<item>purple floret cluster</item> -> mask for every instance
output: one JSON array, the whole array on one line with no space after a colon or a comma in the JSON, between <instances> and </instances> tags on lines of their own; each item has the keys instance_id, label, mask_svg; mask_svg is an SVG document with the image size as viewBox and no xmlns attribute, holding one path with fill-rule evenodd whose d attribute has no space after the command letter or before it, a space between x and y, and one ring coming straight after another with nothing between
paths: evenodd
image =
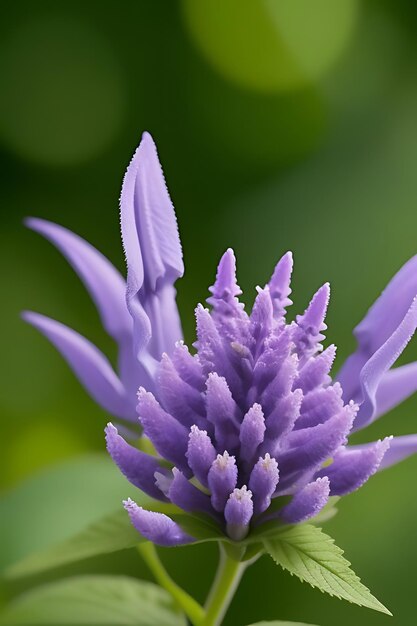
<instances>
[{"instance_id":1,"label":"purple floret cluster","mask_svg":"<svg viewBox=\"0 0 417 626\"><path fill-rule=\"evenodd\" d=\"M247 314L238 297L241 293L236 281L235 258L231 249L221 259L208 302L212 311L199 305L196 310L197 336L195 355L180 341L170 355L164 353L157 369L155 395L141 388L138 394L137 412L145 435L149 438L159 456L168 462L169 468L127 444L111 424L106 428L108 450L123 473L139 488L154 497L169 501L190 514L209 515L232 540L243 540L251 529L276 519L278 523L295 524L316 516L326 504L330 495L344 495L360 487L377 469L389 445L388 438L351 453L345 451L347 440L359 407L352 401L344 402L340 384L331 382L330 372L335 355L335 346L322 349L325 316L329 299L329 287L327 283L317 291L306 311L290 324L284 320L289 303L292 256L289 252L280 260L269 283L258 291L251 314ZM145 511L130 500L125 505L136 528L155 543L169 545L192 541L176 525L165 520L163 533L160 526L162 514ZM280 508L279 496L290 496ZM350 454L355 456L352 472ZM276 505L269 511L272 499Z\"/></svg>"}]
</instances>

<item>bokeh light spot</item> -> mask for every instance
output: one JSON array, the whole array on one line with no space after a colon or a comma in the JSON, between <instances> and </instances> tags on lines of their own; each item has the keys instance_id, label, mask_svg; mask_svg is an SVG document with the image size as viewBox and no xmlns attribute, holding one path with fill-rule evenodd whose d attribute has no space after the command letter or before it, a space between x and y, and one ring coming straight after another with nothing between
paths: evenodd
<instances>
[{"instance_id":1,"label":"bokeh light spot","mask_svg":"<svg viewBox=\"0 0 417 626\"><path fill-rule=\"evenodd\" d=\"M357 0L286 0L261 0L257 3L250 0L182 0L184 17L193 38L210 63L226 78L251 89L270 92L297 89L319 78L328 71L338 59L348 44L356 21L358 4Z\"/></svg>"},{"instance_id":2,"label":"bokeh light spot","mask_svg":"<svg viewBox=\"0 0 417 626\"><path fill-rule=\"evenodd\" d=\"M2 86L2 97L0 105L0 140L21 157L47 165L71 165L83 162L99 154L114 137L119 129L124 115L125 101L123 80L119 66L108 43L87 24L67 18L46 16L22 23L14 29L0 47L0 78Z\"/></svg>"}]
</instances>

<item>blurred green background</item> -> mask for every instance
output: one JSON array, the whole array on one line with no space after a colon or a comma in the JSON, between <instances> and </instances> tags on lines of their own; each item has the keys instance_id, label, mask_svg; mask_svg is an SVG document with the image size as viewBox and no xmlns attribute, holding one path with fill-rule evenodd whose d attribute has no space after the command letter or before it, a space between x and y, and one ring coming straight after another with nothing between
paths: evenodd
<instances>
[{"instance_id":1,"label":"blurred green background","mask_svg":"<svg viewBox=\"0 0 417 626\"><path fill-rule=\"evenodd\" d=\"M27 307L59 319L83 333L114 357L114 348L99 325L95 310L73 272L50 245L22 227L22 218L30 213L64 224L92 242L123 270L124 263L119 234L118 199L122 176L144 129L151 131L156 141L179 220L187 273L177 286L186 339L193 342L194 306L205 298L220 254L231 245L238 256L239 279L249 306L256 284L265 284L278 258L289 248L296 254L293 286L294 312L303 309L314 290L325 280L331 280L333 296L328 318L328 339L339 346L338 365L354 347L351 331L395 271L417 250L417 8L412 1L332 0L287 0L82 1L23 0L3 6L0 28L0 145L2 204L0 237L1 275L1 450L0 561L2 566L78 528L94 516L117 507L121 491L135 498L134 488L119 480L115 470L103 458L103 428L109 417L92 403L54 348L19 319L19 311ZM393 619L329 598L281 572L266 556L246 574L224 624L241 625L262 619L284 618L327 625L408 626L415 623L417 564L417 462L415 458L373 478L365 488L342 501L339 515L326 526L366 584L394 613ZM213 546L162 551L164 559L178 580L202 600L214 570L216 555ZM120 572L149 576L133 551L90 561L37 578L3 586L3 599L42 581L77 572ZM417 432L417 401L414 397L367 431L366 438ZM406 359L417 358L416 339L407 350Z\"/></svg>"}]
</instances>

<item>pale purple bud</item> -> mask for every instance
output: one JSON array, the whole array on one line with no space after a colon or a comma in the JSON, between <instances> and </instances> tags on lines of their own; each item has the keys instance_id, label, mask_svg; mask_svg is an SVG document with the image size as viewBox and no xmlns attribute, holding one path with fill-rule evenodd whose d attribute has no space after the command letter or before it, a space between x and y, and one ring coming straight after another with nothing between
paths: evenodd
<instances>
[{"instance_id":1,"label":"pale purple bud","mask_svg":"<svg viewBox=\"0 0 417 626\"><path fill-rule=\"evenodd\" d=\"M321 333L328 328L324 322L330 297L330 287L329 283L325 283L315 294L303 315L296 316L297 329L294 338L298 351L300 355L308 355L321 349L320 342L325 338Z\"/></svg>"},{"instance_id":2,"label":"pale purple bud","mask_svg":"<svg viewBox=\"0 0 417 626\"><path fill-rule=\"evenodd\" d=\"M207 379L206 406L208 421L214 425L215 436L218 450L223 451L226 449L233 449L237 445L238 439L239 425L235 416L237 408L228 385L226 379L215 373L210 373Z\"/></svg>"},{"instance_id":3,"label":"pale purple bud","mask_svg":"<svg viewBox=\"0 0 417 626\"><path fill-rule=\"evenodd\" d=\"M374 442L374 443L342 448L334 455L333 461L329 466L322 469L317 476L322 476L326 475L330 480L331 494L339 496L345 495L354 491L363 485L369 478L373 474L378 470L384 456L390 445L391 436L381 441Z\"/></svg>"},{"instance_id":4,"label":"pale purple bud","mask_svg":"<svg viewBox=\"0 0 417 626\"><path fill-rule=\"evenodd\" d=\"M327 349L317 356L309 359L302 368L298 377L294 382L294 386L302 389L305 394L320 385L326 385L331 382L329 375L332 366L336 355L336 348L334 345L330 345Z\"/></svg>"},{"instance_id":5,"label":"pale purple bud","mask_svg":"<svg viewBox=\"0 0 417 626\"><path fill-rule=\"evenodd\" d=\"M193 473L202 485L207 487L208 483L207 479L209 470L216 458L217 454L210 438L205 430L200 430L197 426L193 425L190 431L187 452L186 454L189 465Z\"/></svg>"},{"instance_id":6,"label":"pale purple bud","mask_svg":"<svg viewBox=\"0 0 417 626\"><path fill-rule=\"evenodd\" d=\"M280 514L281 519L287 523L294 524L303 522L317 515L327 502L329 497L330 489L330 480L326 477L322 477L306 485L305 487L295 494L291 502L283 508Z\"/></svg>"},{"instance_id":7,"label":"pale purple bud","mask_svg":"<svg viewBox=\"0 0 417 626\"><path fill-rule=\"evenodd\" d=\"M226 523L227 534L234 540L239 541L245 538L249 531L249 524L253 514L252 492L244 485L242 488L233 490L227 501L224 512Z\"/></svg>"},{"instance_id":8,"label":"pale purple bud","mask_svg":"<svg viewBox=\"0 0 417 626\"><path fill-rule=\"evenodd\" d=\"M210 498L187 480L183 474L176 468L172 468L173 478L169 490L169 499L176 505L187 512L194 513L202 512L212 514L213 512L210 503Z\"/></svg>"},{"instance_id":9,"label":"pale purple bud","mask_svg":"<svg viewBox=\"0 0 417 626\"><path fill-rule=\"evenodd\" d=\"M211 501L215 510L219 512L223 511L227 500L230 494L236 486L238 472L235 457L231 456L226 450L222 455L219 454L209 470L208 477L208 483L211 494Z\"/></svg>"},{"instance_id":10,"label":"pale purple bud","mask_svg":"<svg viewBox=\"0 0 417 626\"><path fill-rule=\"evenodd\" d=\"M271 497L275 491L279 480L279 476L278 465L275 459L267 453L264 458L259 458L251 473L249 481L249 488L253 494L254 508L254 514L257 515L265 511L269 506L271 502Z\"/></svg>"},{"instance_id":11,"label":"pale purple bud","mask_svg":"<svg viewBox=\"0 0 417 626\"><path fill-rule=\"evenodd\" d=\"M291 252L287 252L280 260L276 266L272 276L268 284L270 293L270 296L273 303L274 311L277 318L280 318L284 316L286 307L291 305L292 301L288 298L291 293L290 283L293 266L293 258Z\"/></svg>"},{"instance_id":12,"label":"pale purple bud","mask_svg":"<svg viewBox=\"0 0 417 626\"><path fill-rule=\"evenodd\" d=\"M155 472L160 471L160 464L158 460L134 447L127 443L118 433L117 429L110 422L105 429L107 449L113 460L122 472L131 483L152 497L162 500L165 499L163 495L156 484L155 477Z\"/></svg>"},{"instance_id":13,"label":"pale purple bud","mask_svg":"<svg viewBox=\"0 0 417 626\"><path fill-rule=\"evenodd\" d=\"M195 541L195 539L183 531L178 524L165 514L146 510L139 506L130 498L123 502L125 508L128 513L133 525L140 534L147 539L155 544L168 547L187 544Z\"/></svg>"},{"instance_id":14,"label":"pale purple bud","mask_svg":"<svg viewBox=\"0 0 417 626\"><path fill-rule=\"evenodd\" d=\"M188 469L185 455L187 450L188 440L188 430L174 418L163 410L152 394L141 388L138 393L138 404L137 408L140 421L146 434L152 442L159 454L182 469Z\"/></svg>"},{"instance_id":15,"label":"pale purple bud","mask_svg":"<svg viewBox=\"0 0 417 626\"><path fill-rule=\"evenodd\" d=\"M261 405L255 403L246 414L243 419L240 430L240 454L242 459L249 462L253 459L259 446L264 441L265 427L265 421Z\"/></svg>"}]
</instances>

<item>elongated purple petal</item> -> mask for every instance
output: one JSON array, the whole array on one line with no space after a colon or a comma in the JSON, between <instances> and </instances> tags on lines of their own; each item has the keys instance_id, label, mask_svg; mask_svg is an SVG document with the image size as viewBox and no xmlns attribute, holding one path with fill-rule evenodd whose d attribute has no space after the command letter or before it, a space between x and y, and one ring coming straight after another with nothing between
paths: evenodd
<instances>
[{"instance_id":1,"label":"elongated purple petal","mask_svg":"<svg viewBox=\"0 0 417 626\"><path fill-rule=\"evenodd\" d=\"M207 410L207 417L209 424L213 424L217 444L217 448L223 451L226 449L233 449L239 441L238 436L239 428L235 415L237 407L226 381L223 377L218 376L215 372L208 375L207 384L206 402Z\"/></svg>"},{"instance_id":2,"label":"elongated purple petal","mask_svg":"<svg viewBox=\"0 0 417 626\"><path fill-rule=\"evenodd\" d=\"M173 479L170 486L168 494L170 501L189 513L197 513L201 512L213 515L213 509L212 509L209 496L204 493L186 479L183 473L176 468L173 468Z\"/></svg>"},{"instance_id":3,"label":"elongated purple petal","mask_svg":"<svg viewBox=\"0 0 417 626\"><path fill-rule=\"evenodd\" d=\"M339 383L335 383L327 388L318 388L313 390L304 397L301 407L300 415L295 424L295 430L315 426L326 421L341 410L343 406L342 394L342 390Z\"/></svg>"},{"instance_id":4,"label":"elongated purple petal","mask_svg":"<svg viewBox=\"0 0 417 626\"><path fill-rule=\"evenodd\" d=\"M157 359L163 351L171 352L175 341L181 339L182 333L175 298L174 281L184 273L181 248L175 214L167 189L154 142L148 133L144 133L140 144L133 157L124 177L120 203L122 234L128 269L127 288L127 303L134 320L136 353L140 354L147 344L151 336L160 338L153 354ZM153 295L151 303L146 300Z\"/></svg>"},{"instance_id":5,"label":"elongated purple petal","mask_svg":"<svg viewBox=\"0 0 417 626\"><path fill-rule=\"evenodd\" d=\"M301 389L305 394L320 385L327 385L330 381L329 373L333 364L336 354L336 347L331 345L318 356L309 359L302 368L298 377L295 381L294 386Z\"/></svg>"},{"instance_id":6,"label":"elongated purple petal","mask_svg":"<svg viewBox=\"0 0 417 626\"><path fill-rule=\"evenodd\" d=\"M236 486L238 473L235 457L230 456L226 450L222 455L219 454L209 470L208 477L208 483L211 494L211 501L215 510L220 512L223 511L225 505L230 494Z\"/></svg>"},{"instance_id":7,"label":"elongated purple petal","mask_svg":"<svg viewBox=\"0 0 417 626\"><path fill-rule=\"evenodd\" d=\"M333 461L329 466L322 469L317 476L327 476L330 481L330 495L342 496L352 492L361 487L378 469L384 456L389 448L390 444L391 438L387 438L382 441L378 441L370 444L355 446L348 446L339 450L334 456Z\"/></svg>"},{"instance_id":8,"label":"elongated purple petal","mask_svg":"<svg viewBox=\"0 0 417 626\"><path fill-rule=\"evenodd\" d=\"M303 394L300 388L295 390L282 398L278 401L274 409L269 415L266 421L266 438L270 440L275 440L291 432L296 422L300 415L300 409L303 398Z\"/></svg>"},{"instance_id":9,"label":"elongated purple petal","mask_svg":"<svg viewBox=\"0 0 417 626\"><path fill-rule=\"evenodd\" d=\"M60 323L45 316L32 312L23 312L23 318L43 333L64 357L80 381L95 401L107 411L114 415L131 421L135 419L134 399L127 395L122 383L113 370L108 360L92 343L75 331Z\"/></svg>"},{"instance_id":10,"label":"elongated purple petal","mask_svg":"<svg viewBox=\"0 0 417 626\"><path fill-rule=\"evenodd\" d=\"M328 500L330 491L330 485L328 477L322 477L306 485L305 487L295 494L291 502L282 509L280 516L284 521L290 524L301 523L317 515L326 504Z\"/></svg>"},{"instance_id":11,"label":"elongated purple petal","mask_svg":"<svg viewBox=\"0 0 417 626\"><path fill-rule=\"evenodd\" d=\"M229 536L236 541L240 541L248 534L249 528L249 524L253 514L252 492L244 485L242 488L233 490L228 499L224 510L224 514L227 526L227 531Z\"/></svg>"},{"instance_id":12,"label":"elongated purple petal","mask_svg":"<svg viewBox=\"0 0 417 626\"><path fill-rule=\"evenodd\" d=\"M89 243L71 231L57 224L38 218L27 218L24 223L31 229L41 234L54 244L63 254L84 283L92 298L98 310L104 327L110 336L119 341L127 336L131 338L133 327L132 321L127 309L125 297L126 289L126 282L110 261Z\"/></svg>"},{"instance_id":13,"label":"elongated purple petal","mask_svg":"<svg viewBox=\"0 0 417 626\"><path fill-rule=\"evenodd\" d=\"M276 266L272 276L268 284L269 288L269 292L273 305L275 317L279 319L285 315L286 311L286 307L290 306L292 302L289 298L291 291L290 284L293 267L293 258L291 252L287 252L280 260Z\"/></svg>"},{"instance_id":14,"label":"elongated purple petal","mask_svg":"<svg viewBox=\"0 0 417 626\"><path fill-rule=\"evenodd\" d=\"M412 304L404 318L397 328L384 344L378 349L364 366L360 373L360 379L362 395L362 401L358 415L355 421L355 430L363 428L374 420L376 415L377 407L376 393L380 382L384 375L398 358L408 343L415 331L417 326L417 297Z\"/></svg>"},{"instance_id":15,"label":"elongated purple petal","mask_svg":"<svg viewBox=\"0 0 417 626\"><path fill-rule=\"evenodd\" d=\"M138 394L138 401L137 410L144 432L152 442L159 454L173 463L183 470L188 471L188 467L185 455L188 447L188 430L174 418L163 410L152 394L140 388Z\"/></svg>"},{"instance_id":16,"label":"elongated purple petal","mask_svg":"<svg viewBox=\"0 0 417 626\"><path fill-rule=\"evenodd\" d=\"M205 430L200 430L197 426L193 425L190 430L187 453L187 457L188 463L193 473L200 482L203 485L207 487L208 483L207 479L209 470L216 458L217 454L215 449L209 436Z\"/></svg>"},{"instance_id":17,"label":"elongated purple petal","mask_svg":"<svg viewBox=\"0 0 417 626\"><path fill-rule=\"evenodd\" d=\"M273 305L268 286L263 289L257 287L258 293L255 300L250 318L250 332L258 347L258 348L262 348L263 342L270 333L273 323Z\"/></svg>"},{"instance_id":18,"label":"elongated purple petal","mask_svg":"<svg viewBox=\"0 0 417 626\"><path fill-rule=\"evenodd\" d=\"M353 405L346 405L341 412L324 423L314 427L292 433L289 437L289 442L292 447L289 451L282 453L279 457L279 463L281 476L279 487L282 487L286 482L293 472L305 472L312 469L325 462L328 458L332 456L339 447L346 442L346 438L351 428L356 413L357 407ZM286 480L284 481L284 475L286 475Z\"/></svg>"},{"instance_id":19,"label":"elongated purple petal","mask_svg":"<svg viewBox=\"0 0 417 626\"><path fill-rule=\"evenodd\" d=\"M254 512L256 515L265 511L269 506L271 502L271 497L275 491L278 483L279 477L278 465L275 459L267 453L264 458L259 458L251 473L249 483L249 489L252 491L254 504Z\"/></svg>"},{"instance_id":20,"label":"elongated purple petal","mask_svg":"<svg viewBox=\"0 0 417 626\"><path fill-rule=\"evenodd\" d=\"M378 469L379 470L385 469L394 465L417 453L417 434L411 434L413 435L398 436L390 439L389 446L384 455Z\"/></svg>"},{"instance_id":21,"label":"elongated purple petal","mask_svg":"<svg viewBox=\"0 0 417 626\"><path fill-rule=\"evenodd\" d=\"M357 394L360 390L359 372L368 360L388 339L400 324L410 307L417 293L417 254L406 263L392 279L379 297L369 310L362 321L355 327L354 334L358 343L357 349L346 361L338 375L338 379L342 385L346 400L357 398Z\"/></svg>"},{"instance_id":22,"label":"elongated purple petal","mask_svg":"<svg viewBox=\"0 0 417 626\"><path fill-rule=\"evenodd\" d=\"M265 421L261 406L259 404L255 403L249 410L244 417L240 429L239 437L240 439L240 456L248 462L252 461L258 448L263 441L266 427L265 426Z\"/></svg>"},{"instance_id":23,"label":"elongated purple petal","mask_svg":"<svg viewBox=\"0 0 417 626\"><path fill-rule=\"evenodd\" d=\"M158 545L169 547L187 544L195 541L195 539L183 531L179 525L166 515L161 513L146 510L138 506L133 500L129 499L123 503L133 525L140 534L150 541Z\"/></svg>"},{"instance_id":24,"label":"elongated purple petal","mask_svg":"<svg viewBox=\"0 0 417 626\"><path fill-rule=\"evenodd\" d=\"M157 373L157 380L159 397L165 409L179 421L188 428L195 424L199 425L203 424L202 416L204 416L205 410L203 397L201 393L182 379L167 354L163 354Z\"/></svg>"},{"instance_id":25,"label":"elongated purple petal","mask_svg":"<svg viewBox=\"0 0 417 626\"><path fill-rule=\"evenodd\" d=\"M174 365L178 373L183 380L201 392L205 389L205 378L203 374L202 368L197 356L191 355L187 347L181 339L176 345L171 357Z\"/></svg>"},{"instance_id":26,"label":"elongated purple petal","mask_svg":"<svg viewBox=\"0 0 417 626\"><path fill-rule=\"evenodd\" d=\"M376 391L376 396L375 401L376 405L373 417L375 419L386 413L399 404L411 395L417 390L417 361L409 364L392 369L388 371L383 375Z\"/></svg>"},{"instance_id":27,"label":"elongated purple petal","mask_svg":"<svg viewBox=\"0 0 417 626\"><path fill-rule=\"evenodd\" d=\"M325 283L314 295L306 310L303 315L296 316L297 328L294 337L298 353L307 356L321 349L320 341L324 339L322 332L326 330L327 326L324 322L330 298L330 287L329 283Z\"/></svg>"},{"instance_id":28,"label":"elongated purple petal","mask_svg":"<svg viewBox=\"0 0 417 626\"><path fill-rule=\"evenodd\" d=\"M161 500L166 500L163 494L156 484L155 477L155 473L161 470L158 460L130 445L119 435L117 430L110 422L105 429L107 449L112 458L121 471L131 483L152 497Z\"/></svg>"}]
</instances>

